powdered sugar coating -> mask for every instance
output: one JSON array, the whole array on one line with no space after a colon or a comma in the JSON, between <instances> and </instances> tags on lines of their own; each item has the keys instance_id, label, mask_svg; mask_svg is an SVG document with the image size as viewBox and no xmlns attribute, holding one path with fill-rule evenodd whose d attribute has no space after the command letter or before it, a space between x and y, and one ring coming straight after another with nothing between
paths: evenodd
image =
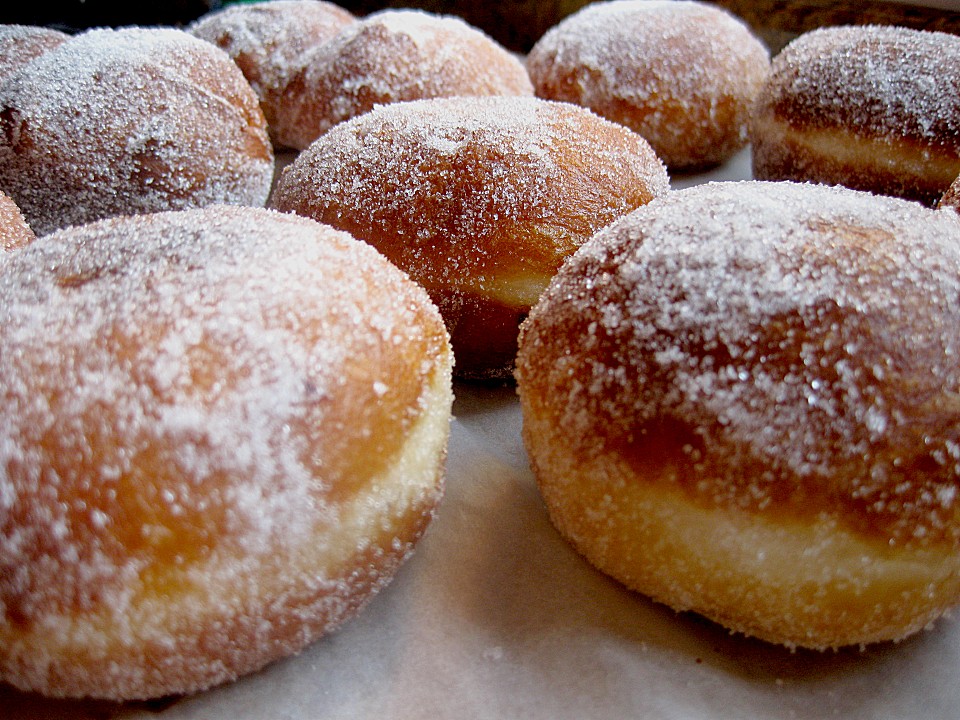
<instances>
[{"instance_id":1,"label":"powdered sugar coating","mask_svg":"<svg viewBox=\"0 0 960 720\"><path fill-rule=\"evenodd\" d=\"M37 234L114 215L196 207L217 203L264 205L272 179L273 155L256 97L238 69L222 51L180 30L127 28L119 30L94 30L78 35L22 67L0 89L0 188L12 196Z\"/></svg>"},{"instance_id":2,"label":"powdered sugar coating","mask_svg":"<svg viewBox=\"0 0 960 720\"><path fill-rule=\"evenodd\" d=\"M291 77L306 64L304 55L335 36L340 30L356 20L350 12L339 6L323 0L270 0L266 2L236 4L203 16L188 27L188 32L223 49L239 67L259 98L270 130L277 124L280 97Z\"/></svg>"},{"instance_id":3,"label":"powdered sugar coating","mask_svg":"<svg viewBox=\"0 0 960 720\"><path fill-rule=\"evenodd\" d=\"M51 694L128 698L187 692L235 677L297 650L356 611L408 555L437 502L450 403L449 354L442 322L423 292L369 247L312 221L251 208L222 207L111 220L50 235L11 256L0 279L4 372L0 384L6 414L0 436L0 669L5 682ZM391 470L416 432L423 464ZM426 421L434 436L416 430Z\"/></svg>"},{"instance_id":4,"label":"powdered sugar coating","mask_svg":"<svg viewBox=\"0 0 960 720\"><path fill-rule=\"evenodd\" d=\"M703 507L737 508L772 518L825 518L893 546L960 548L960 441L956 397L960 376L956 360L960 335L960 217L907 202L842 189L783 183L712 184L674 193L635 212L599 234L564 267L524 325L517 365L521 394L529 393L585 457L618 452L637 467L664 468L663 476Z\"/></svg>"},{"instance_id":5,"label":"powdered sugar coating","mask_svg":"<svg viewBox=\"0 0 960 720\"><path fill-rule=\"evenodd\" d=\"M595 231L668 189L667 173L644 139L579 107L527 97L433 99L387 105L331 129L284 170L271 201L275 208L311 217L347 231L373 245L428 290L441 309L454 337L458 373L473 367L480 375L512 365L518 317L524 315L563 261ZM476 328L487 347L474 358L457 333L473 333L464 305L484 304L488 318L504 316L496 333L480 319ZM488 352L496 354L496 361L478 359Z\"/></svg>"},{"instance_id":6,"label":"powdered sugar coating","mask_svg":"<svg viewBox=\"0 0 960 720\"><path fill-rule=\"evenodd\" d=\"M7 24L0 26L0 84L11 74L34 58L60 45L69 38L67 34L51 28L26 25Z\"/></svg>"},{"instance_id":7,"label":"powdered sugar coating","mask_svg":"<svg viewBox=\"0 0 960 720\"><path fill-rule=\"evenodd\" d=\"M517 58L487 35L458 18L408 9L381 11L345 28L336 38L316 49L306 61L306 66L288 85L281 103L283 117L276 133L288 146L302 149L333 126L372 109L375 105L420 99L457 96L532 95L533 91L525 68Z\"/></svg>"},{"instance_id":8,"label":"powdered sugar coating","mask_svg":"<svg viewBox=\"0 0 960 720\"><path fill-rule=\"evenodd\" d=\"M526 63L538 96L580 104L613 121L627 125L647 139L669 168L699 167L721 162L746 144L749 109L769 69L768 51L741 21L720 8L696 1L617 0L589 4L548 31L530 51Z\"/></svg>"},{"instance_id":9,"label":"powdered sugar coating","mask_svg":"<svg viewBox=\"0 0 960 720\"><path fill-rule=\"evenodd\" d=\"M859 189L905 197L933 205L960 170L960 38L950 34L884 26L827 27L804 34L789 44L773 61L770 77L759 97L751 127L755 176L762 179L787 179L842 184ZM838 148L859 143L854 153L841 153Z\"/></svg>"}]
</instances>

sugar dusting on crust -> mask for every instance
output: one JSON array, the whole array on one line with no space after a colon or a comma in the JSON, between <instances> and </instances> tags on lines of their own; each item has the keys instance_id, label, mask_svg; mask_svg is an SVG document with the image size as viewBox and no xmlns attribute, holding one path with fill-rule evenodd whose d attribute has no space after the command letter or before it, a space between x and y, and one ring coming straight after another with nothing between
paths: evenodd
<instances>
[{"instance_id":1,"label":"sugar dusting on crust","mask_svg":"<svg viewBox=\"0 0 960 720\"><path fill-rule=\"evenodd\" d=\"M133 697L190 690L221 681L297 649L339 621L385 581L409 550L437 500L437 475L396 495L390 487L361 498L370 468L356 465L355 455L377 455L379 434L404 436L427 409L428 386L450 376L442 322L421 291L368 246L312 221L258 209L223 207L112 220L47 236L11 256L0 274L0 348L5 363L0 385L5 417L0 436L0 667L7 682L52 693ZM367 511L377 518L371 528L360 522ZM351 574L348 564L360 559L364 565ZM77 619L74 631L53 632Z\"/></svg>"},{"instance_id":2,"label":"sugar dusting on crust","mask_svg":"<svg viewBox=\"0 0 960 720\"><path fill-rule=\"evenodd\" d=\"M772 114L791 123L812 128L842 127L852 134L867 137L888 138L893 142L906 137L935 147L938 153L946 152L960 158L960 38L950 34L882 26L825 27L802 35L787 46L773 61L770 78L758 101L758 114Z\"/></svg>"},{"instance_id":3,"label":"sugar dusting on crust","mask_svg":"<svg viewBox=\"0 0 960 720\"><path fill-rule=\"evenodd\" d=\"M67 34L54 29L40 26L9 24L0 24L0 83L24 64L61 44L69 38Z\"/></svg>"},{"instance_id":4,"label":"sugar dusting on crust","mask_svg":"<svg viewBox=\"0 0 960 720\"><path fill-rule=\"evenodd\" d=\"M737 17L706 3L650 0L621 0L589 4L545 33L528 55L527 65L537 93L543 97L577 103L636 130L649 141L668 166L695 166L719 161L747 143L746 128L750 107L767 73L770 59L764 46Z\"/></svg>"},{"instance_id":5,"label":"sugar dusting on crust","mask_svg":"<svg viewBox=\"0 0 960 720\"><path fill-rule=\"evenodd\" d=\"M129 28L92 30L75 37L26 64L0 88L0 188L12 196L37 234L113 215L188 208L217 203L264 205L272 177L273 158L261 110L249 85L224 52L179 30Z\"/></svg>"},{"instance_id":6,"label":"sugar dusting on crust","mask_svg":"<svg viewBox=\"0 0 960 720\"><path fill-rule=\"evenodd\" d=\"M295 147L303 148L334 125L370 110L377 104L450 96L532 95L533 91L525 68L519 60L487 35L454 16L437 15L417 10L383 10L347 27L335 38L315 50L301 74L289 84L282 106L287 126L279 129L279 134Z\"/></svg>"},{"instance_id":7,"label":"sugar dusting on crust","mask_svg":"<svg viewBox=\"0 0 960 720\"><path fill-rule=\"evenodd\" d=\"M592 240L562 270L524 326L518 363L520 387L530 386L571 439L588 452L623 451L636 462L656 465L664 446L675 446L672 468L663 472L704 502L777 512L835 514L894 543L960 542L960 369L960 217L903 201L821 186L765 183L712 184L674 193L627 216Z\"/></svg>"},{"instance_id":8,"label":"sugar dusting on crust","mask_svg":"<svg viewBox=\"0 0 960 720\"><path fill-rule=\"evenodd\" d=\"M11 251L27 245L35 239L35 235L24 219L19 209L12 199L0 191L0 251Z\"/></svg>"}]
</instances>

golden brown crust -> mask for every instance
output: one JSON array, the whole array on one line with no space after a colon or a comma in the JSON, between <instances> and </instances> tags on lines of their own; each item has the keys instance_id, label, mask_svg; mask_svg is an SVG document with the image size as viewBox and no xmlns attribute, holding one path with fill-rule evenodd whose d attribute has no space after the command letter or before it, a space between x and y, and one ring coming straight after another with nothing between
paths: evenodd
<instances>
[{"instance_id":1,"label":"golden brown crust","mask_svg":"<svg viewBox=\"0 0 960 720\"><path fill-rule=\"evenodd\" d=\"M27 224L15 202L4 193L0 192L0 250L8 251L17 249L26 245L33 241L36 236Z\"/></svg>"},{"instance_id":2,"label":"golden brown crust","mask_svg":"<svg viewBox=\"0 0 960 720\"><path fill-rule=\"evenodd\" d=\"M613 121L623 124L644 136L669 168L699 168L722 162L747 144L746 128L751 106L769 70L768 51L743 23L728 13L704 2L617 1L590 4L561 22L532 47L526 62L538 96L582 105Z\"/></svg>"},{"instance_id":3,"label":"golden brown crust","mask_svg":"<svg viewBox=\"0 0 960 720\"><path fill-rule=\"evenodd\" d=\"M225 51L238 66L257 94L271 134L279 147L274 128L288 124L282 117L281 97L292 76L304 67L306 56L317 47L335 37L339 31L357 20L351 13L335 4L321 0L271 0L267 2L235 4L205 15L189 26L191 34L216 45Z\"/></svg>"},{"instance_id":4,"label":"golden brown crust","mask_svg":"<svg viewBox=\"0 0 960 720\"><path fill-rule=\"evenodd\" d=\"M256 209L221 207L110 220L53 234L12 255L0 281L3 311L0 345L7 360L0 386L8 408L0 440L0 608L0 679L22 688L54 695L130 699L194 691L247 673L299 649L346 619L384 585L411 551L439 501L451 401L450 350L441 317L424 293L368 246L312 221ZM49 631L69 624L70 634Z\"/></svg>"},{"instance_id":5,"label":"golden brown crust","mask_svg":"<svg viewBox=\"0 0 960 720\"><path fill-rule=\"evenodd\" d=\"M219 203L264 205L273 175L273 153L256 96L236 66L222 51L179 30L156 28L95 29L75 36L22 68L0 90L0 187L15 200L38 236L71 225L117 215L190 208Z\"/></svg>"},{"instance_id":6,"label":"golden brown crust","mask_svg":"<svg viewBox=\"0 0 960 720\"><path fill-rule=\"evenodd\" d=\"M642 137L578 107L530 98L440 98L389 105L331 129L284 171L272 200L273 207L314 218L368 241L425 288L440 307L453 338L459 376L481 378L510 377L518 323L565 259L601 227L668 190L666 172Z\"/></svg>"},{"instance_id":7,"label":"golden brown crust","mask_svg":"<svg viewBox=\"0 0 960 720\"><path fill-rule=\"evenodd\" d=\"M933 206L960 171L960 78L960 38L949 34L879 26L828 27L804 34L788 45L773 61L771 74L757 101L750 129L754 175L757 179L806 181L844 185L857 189L915 200Z\"/></svg>"},{"instance_id":8,"label":"golden brown crust","mask_svg":"<svg viewBox=\"0 0 960 720\"><path fill-rule=\"evenodd\" d=\"M960 177L958 177L950 186L940 199L938 205L941 208L952 208L960 212Z\"/></svg>"},{"instance_id":9,"label":"golden brown crust","mask_svg":"<svg viewBox=\"0 0 960 720\"><path fill-rule=\"evenodd\" d=\"M304 67L291 78L279 104L276 136L289 147L303 149L334 125L373 109L375 105L421 99L459 96L532 95L533 91L525 67L516 57L486 35L455 17L437 15L416 10L385 10L371 15L343 30L336 38L314 50L304 62Z\"/></svg>"},{"instance_id":10,"label":"golden brown crust","mask_svg":"<svg viewBox=\"0 0 960 720\"><path fill-rule=\"evenodd\" d=\"M599 234L563 269L523 326L517 375L529 450L553 516L561 530L591 561L633 587L675 607L695 609L737 630L787 644L822 647L903 637L960 600L960 452L957 353L960 219L907 202L811 185L744 183L706 186L659 199ZM696 531L671 518L671 507L695 524ZM738 535L777 545L737 544ZM699 572L723 579L722 584L696 579Z\"/></svg>"}]
</instances>

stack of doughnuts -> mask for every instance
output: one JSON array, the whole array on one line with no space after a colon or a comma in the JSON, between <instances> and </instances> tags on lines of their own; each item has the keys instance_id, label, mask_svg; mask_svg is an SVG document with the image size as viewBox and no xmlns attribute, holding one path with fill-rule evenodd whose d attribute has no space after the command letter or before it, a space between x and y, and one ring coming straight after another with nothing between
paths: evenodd
<instances>
[{"instance_id":1,"label":"stack of doughnuts","mask_svg":"<svg viewBox=\"0 0 960 720\"><path fill-rule=\"evenodd\" d=\"M371 247L310 220L254 208L213 207L116 218L52 233L5 257L0 276L0 393L5 399L0 441L0 679L19 688L62 697L145 698L192 692L238 677L301 649L357 612L408 557L440 501L452 398L450 348L442 320L425 293Z\"/></svg>"}]
</instances>

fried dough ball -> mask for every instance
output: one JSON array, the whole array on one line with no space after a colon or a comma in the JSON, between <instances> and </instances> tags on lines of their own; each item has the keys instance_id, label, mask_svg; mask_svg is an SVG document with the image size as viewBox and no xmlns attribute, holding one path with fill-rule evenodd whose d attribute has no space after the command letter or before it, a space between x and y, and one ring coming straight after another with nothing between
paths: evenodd
<instances>
[{"instance_id":1,"label":"fried dough ball","mask_svg":"<svg viewBox=\"0 0 960 720\"><path fill-rule=\"evenodd\" d=\"M323 0L270 0L258 2L235 4L203 16L187 28L192 34L221 48L234 60L258 96L271 136L274 126L287 124L278 119L281 112L280 98L292 75L303 67L305 54L332 38L345 27L356 20L353 14L337 5Z\"/></svg>"},{"instance_id":2,"label":"fried dough ball","mask_svg":"<svg viewBox=\"0 0 960 720\"><path fill-rule=\"evenodd\" d=\"M441 318L423 291L368 246L314 221L255 208L217 207L110 219L48 235L10 256L0 279L0 393L4 398L0 441L0 681L52 696L128 699L190 693L237 677L299 650L356 613L405 561L430 520L440 497L452 399L449 344Z\"/></svg>"},{"instance_id":3,"label":"fried dough ball","mask_svg":"<svg viewBox=\"0 0 960 720\"><path fill-rule=\"evenodd\" d=\"M747 144L747 125L751 106L769 70L769 52L741 20L715 6L693 1L619 0L591 3L560 22L536 43L527 57L527 67L538 96L580 104L643 135L670 169L698 169L725 161Z\"/></svg>"},{"instance_id":4,"label":"fried dough ball","mask_svg":"<svg viewBox=\"0 0 960 720\"><path fill-rule=\"evenodd\" d=\"M370 110L378 104L451 96L532 95L533 91L525 67L516 57L485 34L456 17L407 9L381 11L345 28L337 37L316 49L306 61L305 67L289 82L280 106L276 135L286 146L302 149L333 126Z\"/></svg>"},{"instance_id":5,"label":"fried dough ball","mask_svg":"<svg viewBox=\"0 0 960 720\"><path fill-rule=\"evenodd\" d=\"M178 29L95 29L74 37L20 68L0 88L0 189L12 197L37 235L110 216L219 204L264 205L273 175L273 153L255 94L231 59L219 49Z\"/></svg>"},{"instance_id":6,"label":"fried dough ball","mask_svg":"<svg viewBox=\"0 0 960 720\"><path fill-rule=\"evenodd\" d=\"M659 198L601 232L564 266L522 328L517 366L524 439L551 518L563 536L595 566L636 590L678 610L693 610L737 632L793 647L826 648L900 639L922 629L960 601L960 217L903 200L809 184L745 182L704 185Z\"/></svg>"},{"instance_id":7,"label":"fried dough ball","mask_svg":"<svg viewBox=\"0 0 960 720\"><path fill-rule=\"evenodd\" d=\"M853 26L825 28L806 33L789 44L773 61L771 74L759 98L751 123L754 176L759 179L804 181L833 184L915 200L933 206L960 172L960 36L895 27Z\"/></svg>"},{"instance_id":8,"label":"fried dough ball","mask_svg":"<svg viewBox=\"0 0 960 720\"><path fill-rule=\"evenodd\" d=\"M373 245L424 287L439 306L452 337L459 378L496 380L511 379L519 324L562 262L598 229L669 189L666 171L642 137L576 106L528 98L489 97L437 99L387 105L331 129L284 170L271 202L276 209L295 212L338 227Z\"/></svg>"}]
</instances>

